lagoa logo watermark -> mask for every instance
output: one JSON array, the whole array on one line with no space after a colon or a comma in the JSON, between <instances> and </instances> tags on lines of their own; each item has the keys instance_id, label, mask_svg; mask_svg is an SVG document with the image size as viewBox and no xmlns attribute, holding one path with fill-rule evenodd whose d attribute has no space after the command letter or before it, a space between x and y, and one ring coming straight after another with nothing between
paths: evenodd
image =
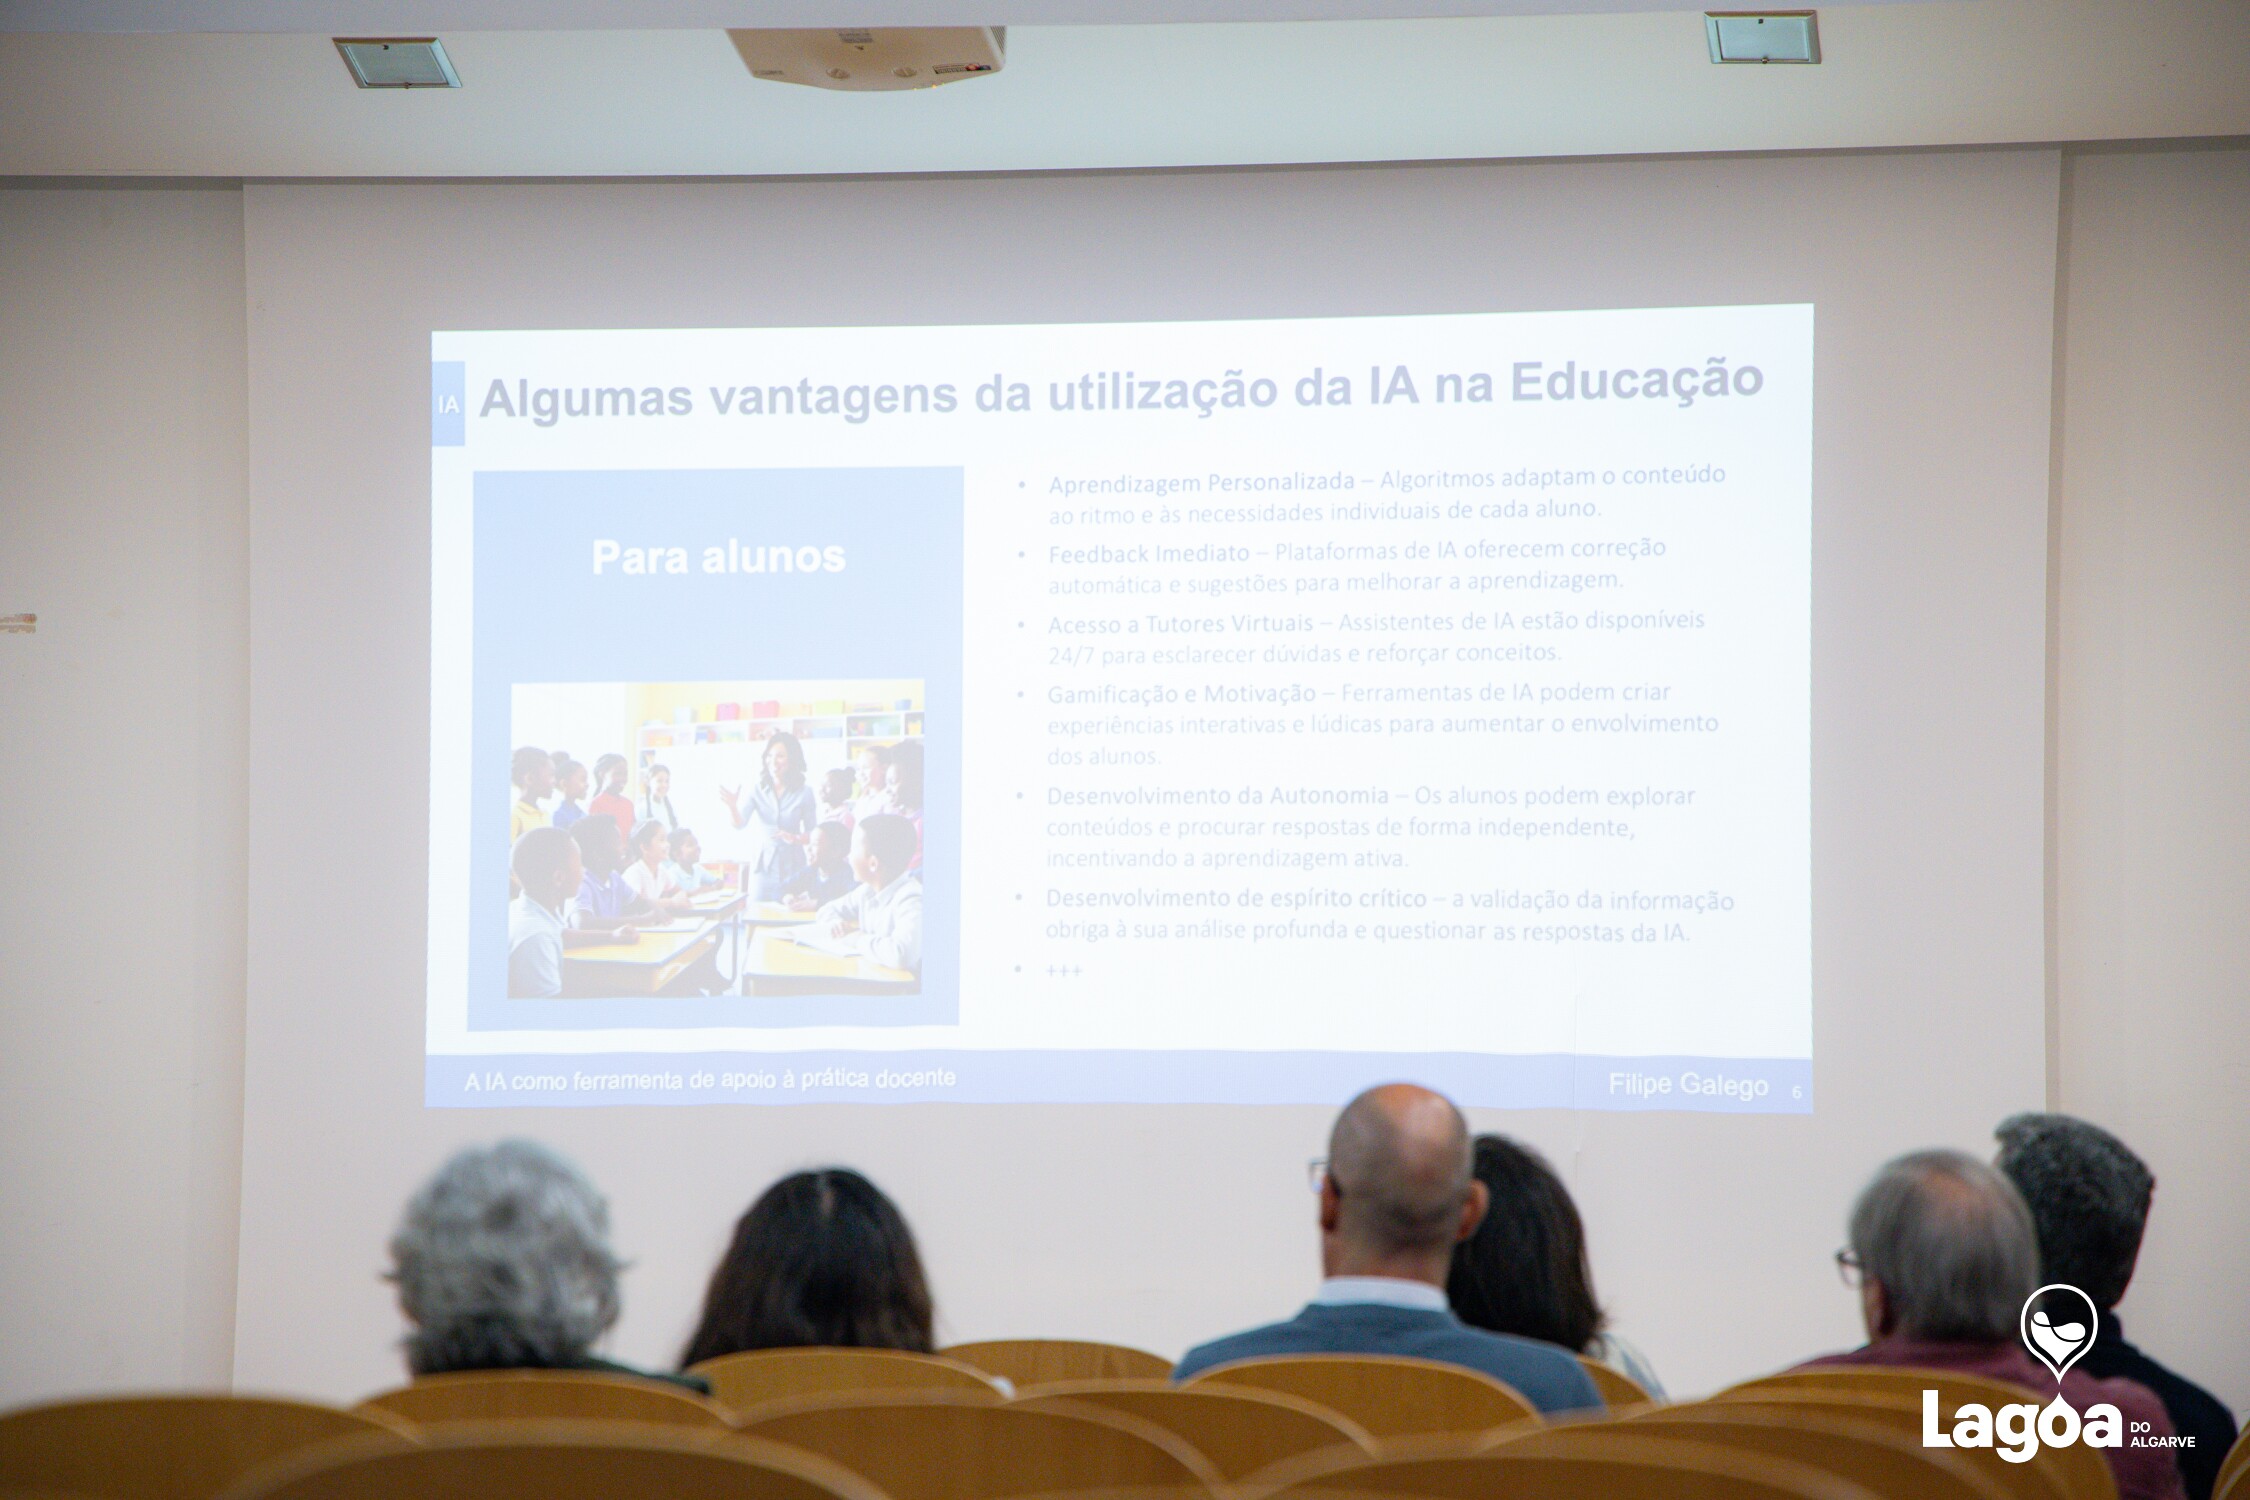
<instances>
[{"instance_id":1,"label":"lagoa logo watermark","mask_svg":"<svg viewBox=\"0 0 2250 1500\"><path fill-rule=\"evenodd\" d=\"M2043 1407L2032 1403L2002 1405L1997 1409L1965 1401L1955 1411L1950 1431L1940 1428L1939 1392L1923 1390L1923 1442L1926 1447L1997 1448L2003 1461L2027 1463L2043 1445L2060 1447L2078 1443L2101 1449L2125 1446L2125 1422L2117 1406L2106 1403L2089 1404L2083 1416L2059 1394L2064 1375L2094 1344L2099 1318L2091 1299L2077 1287L2058 1283L2040 1287L2026 1301L2019 1316L2019 1331L2026 1350L2055 1376L2058 1394ZM2075 1299L2086 1310L2084 1319L2055 1322L2045 1303L2050 1296Z\"/></svg>"},{"instance_id":2,"label":"lagoa logo watermark","mask_svg":"<svg viewBox=\"0 0 2250 1500\"><path fill-rule=\"evenodd\" d=\"M2019 1315L2019 1334L2028 1351L2053 1372L2059 1388L2065 1374L2093 1345L2098 1325L2098 1313L2088 1296L2076 1287L2058 1283L2039 1288L2025 1303ZM2047 1293L2067 1293L2085 1306L2086 1320L2055 1324L2041 1301Z\"/></svg>"}]
</instances>

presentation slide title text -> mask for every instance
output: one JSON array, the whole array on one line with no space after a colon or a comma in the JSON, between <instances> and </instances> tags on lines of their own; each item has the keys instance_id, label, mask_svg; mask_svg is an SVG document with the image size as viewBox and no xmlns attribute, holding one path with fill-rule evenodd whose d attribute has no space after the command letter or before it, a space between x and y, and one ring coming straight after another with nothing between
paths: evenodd
<instances>
[{"instance_id":1,"label":"presentation slide title text","mask_svg":"<svg viewBox=\"0 0 2250 1500\"><path fill-rule=\"evenodd\" d=\"M1682 408L1726 398L1755 399L1766 386L1761 368L1710 355L1701 363L1581 364L1577 359L1513 361L1504 372L1418 370L1408 364L1370 364L1364 375L1320 366L1280 378L1233 368L1194 377L1144 374L1132 369L1081 372L1071 379L1018 380L1001 371L980 382L829 383L805 377L790 381L695 388L682 384L534 385L529 377L489 379L477 417L522 419L542 428L585 418L676 418L702 415L835 417L857 425L878 416L1031 413L1161 413L1207 419L1224 412L1261 410L1282 406L1330 408L1656 400Z\"/></svg>"}]
</instances>

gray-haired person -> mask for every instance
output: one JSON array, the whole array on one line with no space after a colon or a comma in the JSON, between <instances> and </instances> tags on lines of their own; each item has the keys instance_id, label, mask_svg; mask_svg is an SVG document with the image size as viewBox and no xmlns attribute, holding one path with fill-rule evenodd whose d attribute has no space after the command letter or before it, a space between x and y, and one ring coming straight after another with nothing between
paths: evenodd
<instances>
[{"instance_id":1,"label":"gray-haired person","mask_svg":"<svg viewBox=\"0 0 2250 1500\"><path fill-rule=\"evenodd\" d=\"M2001 1380L2024 1388L2042 1403L2054 1398L2058 1382L2026 1352L2018 1332L2022 1308L2039 1284L2038 1242L2030 1212L2014 1187L1994 1168L1959 1151L1926 1150L1899 1157L1884 1166L1855 1202L1849 1221L1849 1245L1836 1256L1846 1282L1858 1289L1869 1343L1856 1350L1811 1361L1808 1366L1890 1366L1951 1371ZM2060 1381L2060 1398L2082 1416L2095 1404L2115 1405L2129 1433L2169 1436L2173 1430L2159 1400L2131 1381L2099 1380L2072 1367ZM2163 1446L2103 1448L2122 1500L2180 1500L2184 1492L2172 1452Z\"/></svg>"},{"instance_id":2,"label":"gray-haired person","mask_svg":"<svg viewBox=\"0 0 2250 1500\"><path fill-rule=\"evenodd\" d=\"M2227 1407L2205 1390L2156 1362L2126 1340L2113 1310L2131 1283L2153 1199L2156 1179L2143 1161L2114 1135L2086 1121L2062 1114L2026 1113L2009 1117L1995 1131L2000 1147L1996 1165L2024 1197L2037 1230L2043 1281L2067 1283L2082 1290L2100 1311L2095 1342L2076 1367L2099 1379L2128 1379L2152 1391L2164 1405L2178 1433L2193 1443L2177 1455L2189 1500L2209 1500L2220 1465L2236 1437L2236 1424Z\"/></svg>"},{"instance_id":3,"label":"gray-haired person","mask_svg":"<svg viewBox=\"0 0 2250 1500\"><path fill-rule=\"evenodd\" d=\"M535 1143L517 1140L463 1150L446 1163L410 1200L389 1246L401 1309L414 1328L404 1342L408 1367L415 1376L461 1371L527 1368L600 1371L680 1382L707 1392L707 1384L692 1377L653 1375L597 1357L592 1351L618 1317L620 1261L610 1248L607 1205L588 1180L564 1158Z\"/></svg>"}]
</instances>

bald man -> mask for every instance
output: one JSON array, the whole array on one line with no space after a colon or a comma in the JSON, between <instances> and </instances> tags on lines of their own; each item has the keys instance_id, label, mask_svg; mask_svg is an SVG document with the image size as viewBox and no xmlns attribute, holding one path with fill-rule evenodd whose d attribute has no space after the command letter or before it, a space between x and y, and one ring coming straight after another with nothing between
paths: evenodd
<instances>
[{"instance_id":1,"label":"bald man","mask_svg":"<svg viewBox=\"0 0 2250 1500\"><path fill-rule=\"evenodd\" d=\"M1314 1299L1293 1319L1217 1340L1190 1351L1174 1369L1177 1381L1218 1365L1264 1356L1327 1353L1396 1355L1450 1363L1493 1376L1516 1389L1545 1413L1599 1407L1602 1399L1576 1357L1556 1345L1470 1328L1451 1313L1445 1291L1454 1246L1474 1233L1487 1208L1488 1194L1472 1173L1472 1146L1466 1123L1449 1099L1413 1084L1391 1084L1368 1090L1348 1104L1333 1128L1325 1168L1319 1175L1319 1214L1324 1282Z\"/></svg>"}]
</instances>

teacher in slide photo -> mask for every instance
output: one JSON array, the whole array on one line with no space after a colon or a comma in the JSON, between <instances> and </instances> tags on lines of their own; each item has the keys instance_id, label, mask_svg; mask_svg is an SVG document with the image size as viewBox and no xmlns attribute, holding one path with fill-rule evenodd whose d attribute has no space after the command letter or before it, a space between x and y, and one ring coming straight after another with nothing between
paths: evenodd
<instances>
[{"instance_id":1,"label":"teacher in slide photo","mask_svg":"<svg viewBox=\"0 0 2250 1500\"><path fill-rule=\"evenodd\" d=\"M817 822L816 799L807 781L805 756L797 738L786 732L775 732L765 743L761 778L745 800L739 788L720 788L720 795L737 829L756 827L753 900L779 901L786 883L807 865L806 848Z\"/></svg>"}]
</instances>

